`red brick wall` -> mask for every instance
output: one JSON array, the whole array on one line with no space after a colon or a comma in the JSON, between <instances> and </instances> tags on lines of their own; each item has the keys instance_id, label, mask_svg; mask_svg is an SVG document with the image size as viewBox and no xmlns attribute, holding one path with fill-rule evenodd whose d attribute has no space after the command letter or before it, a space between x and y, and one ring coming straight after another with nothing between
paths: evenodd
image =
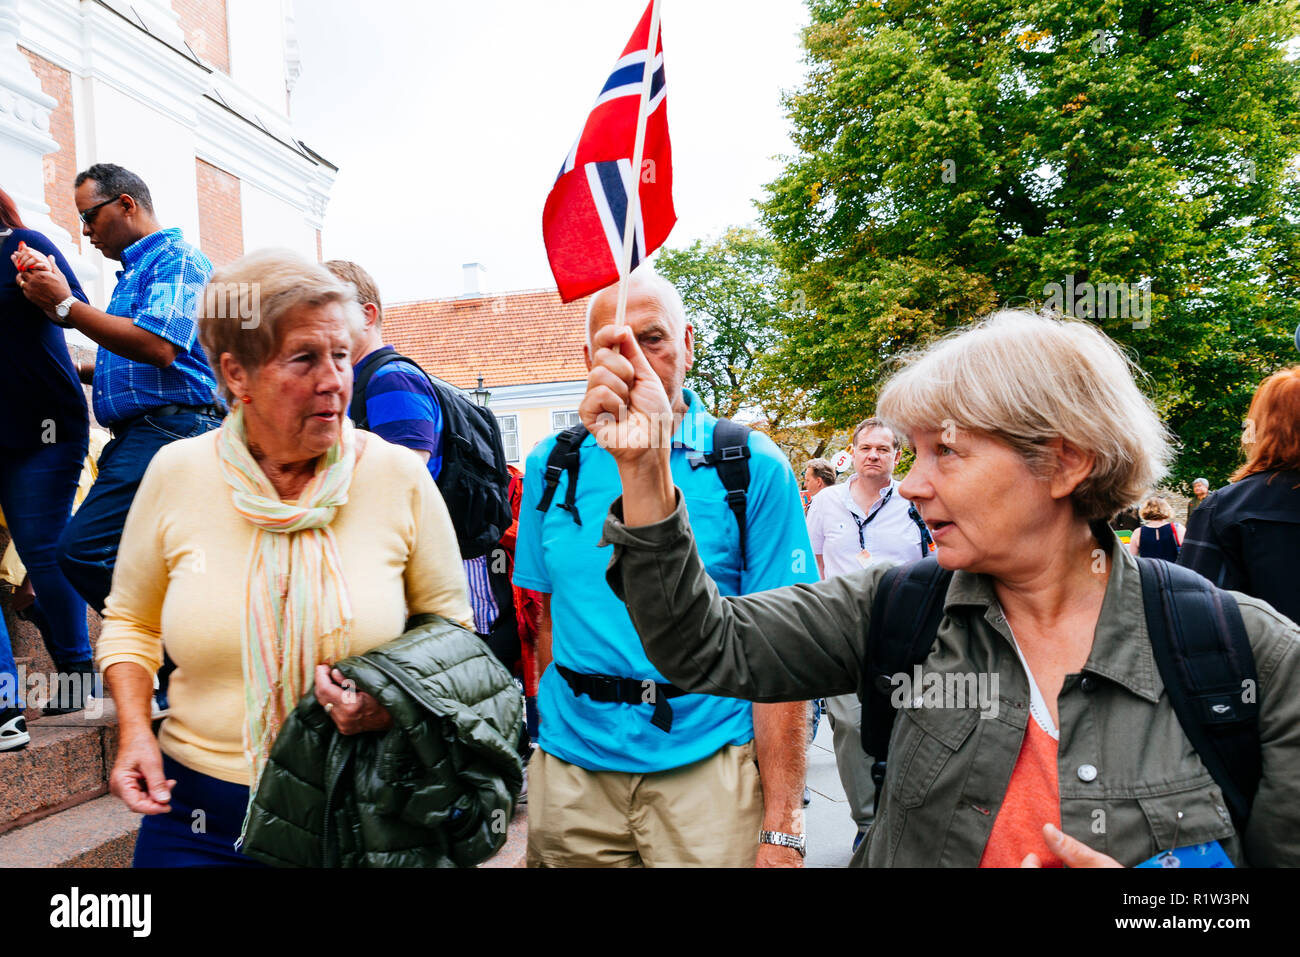
<instances>
[{"instance_id":1,"label":"red brick wall","mask_svg":"<svg viewBox=\"0 0 1300 957\"><path fill-rule=\"evenodd\" d=\"M225 265L241 257L243 253L241 192L240 179L200 159L196 159L197 169L196 175L199 215L200 247L216 267Z\"/></svg>"},{"instance_id":2,"label":"red brick wall","mask_svg":"<svg viewBox=\"0 0 1300 957\"><path fill-rule=\"evenodd\" d=\"M172 0L172 8L178 15L181 27L188 43L204 63L229 74L230 70L226 4L224 0Z\"/></svg>"},{"instance_id":3,"label":"red brick wall","mask_svg":"<svg viewBox=\"0 0 1300 957\"><path fill-rule=\"evenodd\" d=\"M51 207L51 219L69 232L80 247L81 225L78 218L73 194L75 177L77 173L70 73L23 48L24 54L36 75L44 92L58 101L50 116L50 133L60 146L58 150L44 157L45 202Z\"/></svg>"}]
</instances>

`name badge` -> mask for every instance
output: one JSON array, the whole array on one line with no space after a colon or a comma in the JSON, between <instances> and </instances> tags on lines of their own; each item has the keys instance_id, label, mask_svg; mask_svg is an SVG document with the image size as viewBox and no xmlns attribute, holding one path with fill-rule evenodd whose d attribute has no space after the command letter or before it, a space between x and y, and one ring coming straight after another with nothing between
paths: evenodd
<instances>
[{"instance_id":1,"label":"name badge","mask_svg":"<svg viewBox=\"0 0 1300 957\"><path fill-rule=\"evenodd\" d=\"M1211 842L1165 851L1137 865L1138 868L1233 868L1234 865L1217 840Z\"/></svg>"},{"instance_id":2,"label":"name badge","mask_svg":"<svg viewBox=\"0 0 1300 957\"><path fill-rule=\"evenodd\" d=\"M861 567L866 568L871 562L871 554L869 550L863 549L856 556L858 562Z\"/></svg>"}]
</instances>

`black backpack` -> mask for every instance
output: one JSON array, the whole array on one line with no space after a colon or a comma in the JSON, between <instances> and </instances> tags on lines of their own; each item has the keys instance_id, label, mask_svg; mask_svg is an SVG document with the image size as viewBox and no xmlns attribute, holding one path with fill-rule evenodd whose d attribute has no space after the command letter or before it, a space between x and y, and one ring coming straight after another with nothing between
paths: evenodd
<instances>
[{"instance_id":1,"label":"black backpack","mask_svg":"<svg viewBox=\"0 0 1300 957\"><path fill-rule=\"evenodd\" d=\"M721 417L716 422L713 437L713 451L708 454L693 453L687 458L692 468L711 467L716 469L726 492L725 498L735 517L739 528L740 568L745 570L747 490L750 478L748 460L750 456L748 445L749 428ZM579 465L579 448L589 433L585 425L579 424L560 433L547 461L544 491L536 509L544 513L549 509L561 475L567 472L569 477L565 499L560 507L569 512L579 527L582 522L575 503Z\"/></svg>"},{"instance_id":2,"label":"black backpack","mask_svg":"<svg viewBox=\"0 0 1300 957\"><path fill-rule=\"evenodd\" d=\"M1161 560L1139 558L1145 613L1155 660L1181 727L1222 792L1238 832L1244 832L1261 774L1258 685L1253 655L1235 598L1195 573ZM862 704L862 747L875 760L871 770L878 806L885 775L890 736L896 712L891 702L892 676L908 672L925 661L935 642L952 573L942 568L933 557L893 567L883 575L873 601L868 638L868 659L859 693Z\"/></svg>"},{"instance_id":3,"label":"black backpack","mask_svg":"<svg viewBox=\"0 0 1300 957\"><path fill-rule=\"evenodd\" d=\"M462 558L469 559L485 555L511 526L512 517L508 495L509 476L499 425L494 415L466 398L459 390L429 375L414 361L392 350L384 350L370 354L357 369L349 414L358 428L368 428L365 399L368 383L377 371L389 362L404 361L421 371L430 382L442 412L442 463L437 482L456 532Z\"/></svg>"}]
</instances>

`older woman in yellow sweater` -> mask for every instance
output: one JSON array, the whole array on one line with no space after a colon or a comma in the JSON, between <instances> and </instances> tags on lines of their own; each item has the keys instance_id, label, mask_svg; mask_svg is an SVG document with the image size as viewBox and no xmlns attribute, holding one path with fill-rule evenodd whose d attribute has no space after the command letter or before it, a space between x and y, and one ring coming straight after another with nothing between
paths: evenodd
<instances>
[{"instance_id":1,"label":"older woman in yellow sweater","mask_svg":"<svg viewBox=\"0 0 1300 957\"><path fill-rule=\"evenodd\" d=\"M352 391L351 345L362 323L352 290L321 267L284 250L256 252L213 274L203 293L199 335L231 411L218 431L170 444L150 463L126 523L98 649L98 662L119 709L120 749L110 777L111 791L145 817L136 848L135 866L250 865L235 849L248 802L281 724L304 693L313 689L343 734L386 729L391 719L370 696L346 687L331 663L398 638L409 614L433 612L470 626L472 618L456 537L441 496L416 454L353 428L346 415ZM171 712L155 740L150 723L151 677L161 663L164 646L177 667L171 678Z\"/></svg>"}]
</instances>

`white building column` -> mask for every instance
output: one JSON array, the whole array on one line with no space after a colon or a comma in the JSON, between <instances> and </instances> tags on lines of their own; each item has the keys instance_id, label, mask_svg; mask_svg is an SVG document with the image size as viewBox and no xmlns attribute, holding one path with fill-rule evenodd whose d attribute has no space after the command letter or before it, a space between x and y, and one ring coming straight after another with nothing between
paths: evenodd
<instances>
[{"instance_id":1,"label":"white building column","mask_svg":"<svg viewBox=\"0 0 1300 957\"><path fill-rule=\"evenodd\" d=\"M20 26L17 0L0 0L0 185L14 199L25 226L45 235L64 254L84 287L99 276L98 268L82 256L71 235L50 219L50 209L45 199L44 156L61 148L50 132L50 115L58 101L43 92L38 79L18 45ZM74 329L65 334L70 343L93 348L93 343Z\"/></svg>"},{"instance_id":2,"label":"white building column","mask_svg":"<svg viewBox=\"0 0 1300 957\"><path fill-rule=\"evenodd\" d=\"M19 31L18 0L0 0L0 172L0 184L14 199L24 220L34 228L53 225L49 220L49 208L45 201L43 156L59 148L50 133L50 114L58 102L43 92L33 70L18 46ZM64 238L67 231L58 230Z\"/></svg>"}]
</instances>

